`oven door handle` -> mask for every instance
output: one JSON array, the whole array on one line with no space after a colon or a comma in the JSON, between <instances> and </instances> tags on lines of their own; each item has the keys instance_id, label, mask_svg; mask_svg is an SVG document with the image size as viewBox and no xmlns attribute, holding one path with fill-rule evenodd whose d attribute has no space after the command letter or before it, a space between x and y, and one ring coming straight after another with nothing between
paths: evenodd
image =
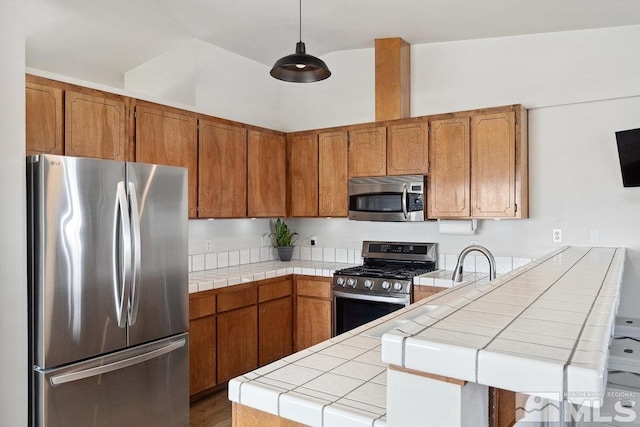
<instances>
[{"instance_id":1,"label":"oven door handle","mask_svg":"<svg viewBox=\"0 0 640 427\"><path fill-rule=\"evenodd\" d=\"M409 219L408 208L408 189L406 184L403 184L402 197L402 208L405 220Z\"/></svg>"},{"instance_id":2,"label":"oven door handle","mask_svg":"<svg viewBox=\"0 0 640 427\"><path fill-rule=\"evenodd\" d=\"M347 292L335 291L333 293L334 298L343 298L359 300L378 302L394 303L408 305L410 298L408 294L403 294L407 296L402 297L384 296L365 294L351 293Z\"/></svg>"}]
</instances>

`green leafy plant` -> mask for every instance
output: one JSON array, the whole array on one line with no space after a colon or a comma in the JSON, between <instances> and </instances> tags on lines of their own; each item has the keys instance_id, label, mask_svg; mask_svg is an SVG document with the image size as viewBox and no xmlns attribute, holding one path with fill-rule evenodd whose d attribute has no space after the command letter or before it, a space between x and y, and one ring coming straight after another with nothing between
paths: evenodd
<instances>
[{"instance_id":1,"label":"green leafy plant","mask_svg":"<svg viewBox=\"0 0 640 427\"><path fill-rule=\"evenodd\" d=\"M275 232L271 233L270 236L273 237L275 242L274 247L285 246L292 246L297 239L298 233L296 232L291 232L287 224L279 218L278 218L274 224Z\"/></svg>"}]
</instances>

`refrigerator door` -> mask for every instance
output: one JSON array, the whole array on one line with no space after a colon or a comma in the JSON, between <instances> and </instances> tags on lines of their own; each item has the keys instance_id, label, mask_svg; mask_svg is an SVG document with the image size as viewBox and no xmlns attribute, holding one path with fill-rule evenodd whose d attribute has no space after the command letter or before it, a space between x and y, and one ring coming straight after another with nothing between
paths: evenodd
<instances>
[{"instance_id":1,"label":"refrigerator door","mask_svg":"<svg viewBox=\"0 0 640 427\"><path fill-rule=\"evenodd\" d=\"M42 155L28 158L28 207L30 226L30 271L29 275L33 344L32 363L42 368L57 366L123 348L126 344L126 303L130 279L125 261L129 237L122 232L123 215L127 217L126 194L122 193L125 181L125 163L121 162L86 159L49 155Z\"/></svg>"},{"instance_id":2,"label":"refrigerator door","mask_svg":"<svg viewBox=\"0 0 640 427\"><path fill-rule=\"evenodd\" d=\"M127 163L127 169L132 220L132 239L134 243L134 268L129 315L129 344L134 345L184 332L188 329L188 216L187 193L187 173L185 168L151 165L139 163Z\"/></svg>"},{"instance_id":3,"label":"refrigerator door","mask_svg":"<svg viewBox=\"0 0 640 427\"><path fill-rule=\"evenodd\" d=\"M50 427L136 427L140 426L175 427L189 425L188 334L182 334L172 338L153 342L61 368L36 372L35 390L40 404L36 409L35 425Z\"/></svg>"}]
</instances>

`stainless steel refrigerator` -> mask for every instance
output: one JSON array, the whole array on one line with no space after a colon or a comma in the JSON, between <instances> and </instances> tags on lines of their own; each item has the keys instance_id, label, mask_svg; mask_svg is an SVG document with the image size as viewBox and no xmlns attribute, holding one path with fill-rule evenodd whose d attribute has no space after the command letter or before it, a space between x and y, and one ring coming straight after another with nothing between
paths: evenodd
<instances>
[{"instance_id":1,"label":"stainless steel refrigerator","mask_svg":"<svg viewBox=\"0 0 640 427\"><path fill-rule=\"evenodd\" d=\"M188 323L188 271L187 173L185 168L49 155L27 157L29 242L30 388L30 423L37 426L185 426L189 424Z\"/></svg>"}]
</instances>

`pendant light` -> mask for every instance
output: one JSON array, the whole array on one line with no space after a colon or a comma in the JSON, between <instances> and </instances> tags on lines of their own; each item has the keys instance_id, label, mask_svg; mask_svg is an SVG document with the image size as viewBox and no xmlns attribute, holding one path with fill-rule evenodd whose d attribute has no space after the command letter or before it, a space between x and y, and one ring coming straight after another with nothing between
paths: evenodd
<instances>
[{"instance_id":1,"label":"pendant light","mask_svg":"<svg viewBox=\"0 0 640 427\"><path fill-rule=\"evenodd\" d=\"M320 81L329 77L331 73L325 63L320 59L306 53L304 44L301 39L301 0L300 1L300 9L299 26L300 40L296 45L296 49L295 53L277 60L270 72L270 76L283 81L301 83L306 83Z\"/></svg>"}]
</instances>

